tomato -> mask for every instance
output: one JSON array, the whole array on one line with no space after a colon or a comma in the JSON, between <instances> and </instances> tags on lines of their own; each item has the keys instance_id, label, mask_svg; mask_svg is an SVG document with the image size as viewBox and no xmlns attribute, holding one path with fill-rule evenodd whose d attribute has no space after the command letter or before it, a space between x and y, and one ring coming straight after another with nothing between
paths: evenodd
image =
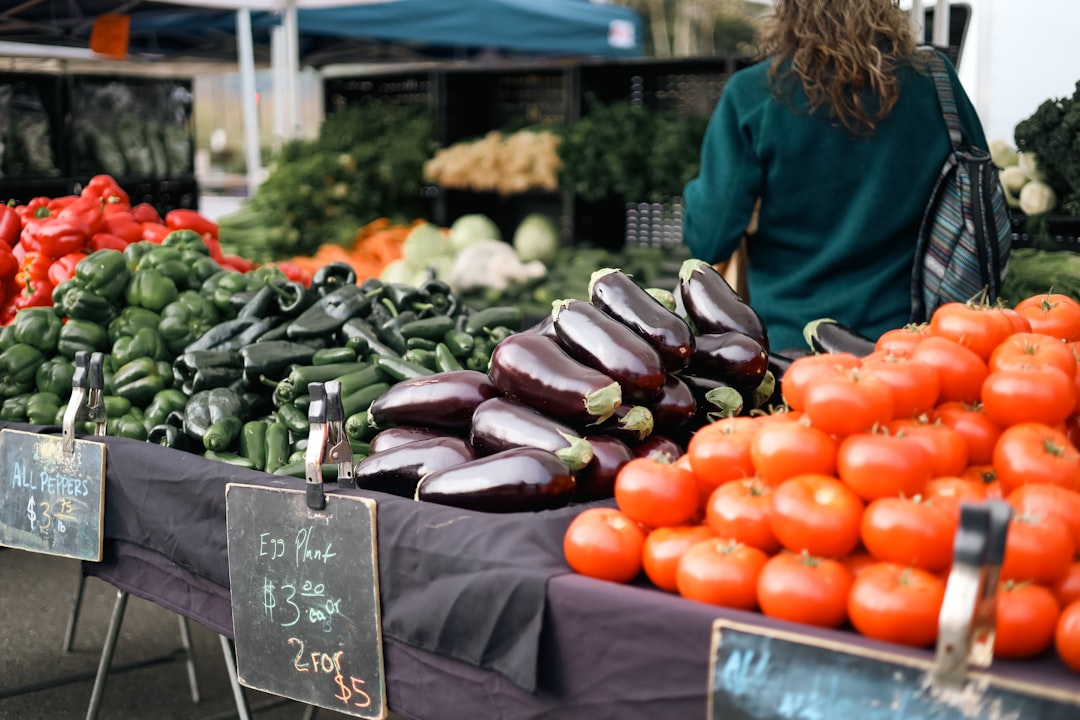
<instances>
[{"instance_id":1,"label":"tomato","mask_svg":"<svg viewBox=\"0 0 1080 720\"><path fill-rule=\"evenodd\" d=\"M877 563L866 568L855 578L848 599L848 614L852 624L859 633L870 638L917 647L924 647L933 644L937 636L939 615L944 597L945 583L938 577L923 570L890 563Z\"/></svg>"},{"instance_id":2,"label":"tomato","mask_svg":"<svg viewBox=\"0 0 1080 720\"><path fill-rule=\"evenodd\" d=\"M1059 616L1055 630L1054 639L1055 648L1059 656L1066 665L1073 670L1080 672L1080 601L1074 601L1064 608Z\"/></svg>"},{"instance_id":3,"label":"tomato","mask_svg":"<svg viewBox=\"0 0 1080 720\"><path fill-rule=\"evenodd\" d=\"M871 555L879 561L913 566L932 572L944 570L951 565L954 539L959 518L948 509L920 499L898 498L880 498L868 504L863 513L861 523L861 541Z\"/></svg>"},{"instance_id":4,"label":"tomato","mask_svg":"<svg viewBox=\"0 0 1080 720\"><path fill-rule=\"evenodd\" d=\"M931 478L931 462L928 454L920 442L906 435L890 435L882 433L858 433L846 437L839 446L837 463L839 479L862 499L868 501L883 497L913 496L921 494Z\"/></svg>"},{"instance_id":5,"label":"tomato","mask_svg":"<svg viewBox=\"0 0 1080 720\"><path fill-rule=\"evenodd\" d=\"M671 592L677 592L677 572L679 560L690 547L698 542L714 537L712 530L706 526L695 525L691 526L663 527L654 529L646 537L642 550L643 568L647 577L659 588Z\"/></svg>"},{"instance_id":6,"label":"tomato","mask_svg":"<svg viewBox=\"0 0 1080 720\"><path fill-rule=\"evenodd\" d=\"M960 477L936 477L926 484L923 494L924 499L941 508L946 508L958 518L962 502L979 503L987 499L987 488L983 482Z\"/></svg>"},{"instance_id":7,"label":"tomato","mask_svg":"<svg viewBox=\"0 0 1080 720\"><path fill-rule=\"evenodd\" d=\"M564 536L563 548L567 562L573 570L580 574L595 578L623 583L628 582L638 575L642 566L642 550L646 534L631 520L615 508L587 508L572 520Z\"/></svg>"},{"instance_id":8,"label":"tomato","mask_svg":"<svg viewBox=\"0 0 1080 720\"><path fill-rule=\"evenodd\" d=\"M1077 360L1070 346L1051 336L1029 332L1015 334L995 348L989 359L988 367L991 372L998 370L1023 366L1039 366L1050 365L1058 368L1071 377L1077 373Z\"/></svg>"},{"instance_id":9,"label":"tomato","mask_svg":"<svg viewBox=\"0 0 1080 720\"><path fill-rule=\"evenodd\" d=\"M758 476L768 483L776 484L795 475L809 472L830 475L834 474L836 467L837 442L822 430L802 422L771 422L762 426L754 436L750 447L752 462Z\"/></svg>"},{"instance_id":10,"label":"tomato","mask_svg":"<svg viewBox=\"0 0 1080 720\"><path fill-rule=\"evenodd\" d=\"M938 372L940 387L939 402L958 401L971 403L979 400L982 383L989 371L985 362L977 353L952 340L943 337L931 336L920 342L914 349L909 357L913 361L930 365Z\"/></svg>"},{"instance_id":11,"label":"tomato","mask_svg":"<svg viewBox=\"0 0 1080 720\"><path fill-rule=\"evenodd\" d=\"M703 496L707 498L713 489L731 480L746 477L752 477L755 473L750 451L752 440L759 427L758 423L747 418L727 418L703 426L696 431L688 442L686 454Z\"/></svg>"},{"instance_id":12,"label":"tomato","mask_svg":"<svg viewBox=\"0 0 1080 720\"><path fill-rule=\"evenodd\" d=\"M913 418L931 410L936 403L940 392L940 383L937 371L931 366L905 358L898 358L890 356L880 357L864 359L862 367L864 371L869 371L886 382L892 392L893 402L893 415L897 418Z\"/></svg>"},{"instance_id":13,"label":"tomato","mask_svg":"<svg viewBox=\"0 0 1080 720\"><path fill-rule=\"evenodd\" d=\"M1001 580L1028 581L1052 585L1067 573L1075 553L1075 547L1067 526L1059 518L1049 515L1015 515L1009 524L1001 573Z\"/></svg>"},{"instance_id":14,"label":"tomato","mask_svg":"<svg viewBox=\"0 0 1080 720\"><path fill-rule=\"evenodd\" d=\"M858 576L862 571L878 562L874 557L864 550L856 550L856 551L842 558L841 561L851 572L853 577Z\"/></svg>"},{"instance_id":15,"label":"tomato","mask_svg":"<svg viewBox=\"0 0 1080 720\"><path fill-rule=\"evenodd\" d=\"M757 582L760 571L768 559L767 555L759 549L732 541L716 538L697 542L684 552L679 562L677 572L677 586L679 594L686 598L721 606L751 611L757 604Z\"/></svg>"},{"instance_id":16,"label":"tomato","mask_svg":"<svg viewBox=\"0 0 1080 720\"><path fill-rule=\"evenodd\" d=\"M890 433L906 436L921 445L928 455L930 463L932 477L946 477L960 475L968 465L968 452L966 443L958 431L939 422L929 422L925 420L895 420L886 426Z\"/></svg>"},{"instance_id":17,"label":"tomato","mask_svg":"<svg viewBox=\"0 0 1080 720\"><path fill-rule=\"evenodd\" d=\"M1057 367L1045 365L1008 368L991 372L984 381L981 391L981 401L987 415L999 425L1005 426L1028 422L1038 422L1052 426L1064 422L1074 411L1076 404L1075 374L1068 375Z\"/></svg>"},{"instance_id":18,"label":"tomato","mask_svg":"<svg viewBox=\"0 0 1080 720\"><path fill-rule=\"evenodd\" d=\"M782 395L787 405L793 410L800 411L804 409L804 399L807 381L818 375L824 373L832 374L841 369L851 369L859 367L861 359L850 353L828 353L830 354L807 355L795 359L784 373L781 379L781 385Z\"/></svg>"},{"instance_id":19,"label":"tomato","mask_svg":"<svg viewBox=\"0 0 1080 720\"><path fill-rule=\"evenodd\" d=\"M1062 432L1038 423L1024 423L1005 428L994 447L992 462L1003 491L1007 495L1022 485L1033 482L1044 484L1058 485L1074 491L1080 490L1080 454Z\"/></svg>"},{"instance_id":20,"label":"tomato","mask_svg":"<svg viewBox=\"0 0 1080 720\"><path fill-rule=\"evenodd\" d=\"M984 305L953 302L941 305L933 313L930 319L930 335L949 339L969 348L984 360L989 358L993 350L1013 332L1013 322L996 308Z\"/></svg>"},{"instance_id":21,"label":"tomato","mask_svg":"<svg viewBox=\"0 0 1080 720\"><path fill-rule=\"evenodd\" d=\"M1005 307L1000 310L1012 323L1014 334L1023 333L1028 333L1032 332L1031 325L1027 318L1022 315L1013 308L1009 308Z\"/></svg>"},{"instance_id":22,"label":"tomato","mask_svg":"<svg viewBox=\"0 0 1080 720\"><path fill-rule=\"evenodd\" d=\"M822 627L839 627L847 619L847 596L854 579L852 572L841 561L802 554L780 553L769 559L759 573L757 588L758 605L764 615L784 620Z\"/></svg>"},{"instance_id":23,"label":"tomato","mask_svg":"<svg viewBox=\"0 0 1080 720\"><path fill-rule=\"evenodd\" d=\"M887 422L893 417L893 403L891 391L887 383L872 373L858 370L849 370L818 375L807 382L803 401L805 405L804 412L811 425L829 434L844 436L870 429L875 425Z\"/></svg>"},{"instance_id":24,"label":"tomato","mask_svg":"<svg viewBox=\"0 0 1080 720\"><path fill-rule=\"evenodd\" d=\"M924 338L929 336L929 323L909 324L903 327L887 331L880 336L875 343L875 352L883 352L898 357L908 356L917 344Z\"/></svg>"},{"instance_id":25,"label":"tomato","mask_svg":"<svg viewBox=\"0 0 1080 720\"><path fill-rule=\"evenodd\" d=\"M968 462L973 465L985 465L991 463L994 448L1003 428L988 417L980 404L968 404L957 401L951 401L938 405L931 418L958 431L965 441L968 452Z\"/></svg>"},{"instance_id":26,"label":"tomato","mask_svg":"<svg viewBox=\"0 0 1080 720\"><path fill-rule=\"evenodd\" d=\"M771 528L770 522L774 488L754 478L728 482L714 490L706 503L706 522L717 537L735 540L758 548L770 554L781 548Z\"/></svg>"},{"instance_id":27,"label":"tomato","mask_svg":"<svg viewBox=\"0 0 1080 720\"><path fill-rule=\"evenodd\" d=\"M1074 561L1069 567L1067 571L1051 588L1056 598L1061 606L1065 607L1080 599L1080 561Z\"/></svg>"},{"instance_id":28,"label":"tomato","mask_svg":"<svg viewBox=\"0 0 1080 720\"><path fill-rule=\"evenodd\" d=\"M797 553L806 552L815 556L838 558L852 552L859 542L860 523L863 506L858 497L836 478L818 474L802 474L786 480L775 489L773 496L773 511L769 521L772 531L782 546L788 550Z\"/></svg>"},{"instance_id":29,"label":"tomato","mask_svg":"<svg viewBox=\"0 0 1080 720\"><path fill-rule=\"evenodd\" d=\"M997 479L996 472L991 464L985 465L969 465L962 474L962 478L982 485L987 499L1003 499L1005 495L1003 491L1000 483Z\"/></svg>"},{"instance_id":30,"label":"tomato","mask_svg":"<svg viewBox=\"0 0 1080 720\"><path fill-rule=\"evenodd\" d=\"M1005 582L999 587L997 597L996 628L993 649L994 656L1013 659L1029 658L1042 652L1051 645L1061 609L1052 592L1045 587L1033 584Z\"/></svg>"},{"instance_id":31,"label":"tomato","mask_svg":"<svg viewBox=\"0 0 1080 720\"><path fill-rule=\"evenodd\" d=\"M1043 514L1057 516L1068 528L1076 549L1080 552L1080 493L1058 486L1039 483L1029 483L1010 492L1005 500L1020 514L1039 515Z\"/></svg>"},{"instance_id":32,"label":"tomato","mask_svg":"<svg viewBox=\"0 0 1080 720\"><path fill-rule=\"evenodd\" d=\"M1028 320L1033 332L1049 335L1068 342L1080 340L1080 303L1071 297L1063 294L1046 293L1046 295L1032 296L1017 303L1014 309Z\"/></svg>"},{"instance_id":33,"label":"tomato","mask_svg":"<svg viewBox=\"0 0 1080 720\"><path fill-rule=\"evenodd\" d=\"M630 519L649 528L680 525L693 520L699 511L699 498L696 476L676 463L663 461L653 457L634 458L621 467L616 476L614 494L617 505Z\"/></svg>"}]
</instances>

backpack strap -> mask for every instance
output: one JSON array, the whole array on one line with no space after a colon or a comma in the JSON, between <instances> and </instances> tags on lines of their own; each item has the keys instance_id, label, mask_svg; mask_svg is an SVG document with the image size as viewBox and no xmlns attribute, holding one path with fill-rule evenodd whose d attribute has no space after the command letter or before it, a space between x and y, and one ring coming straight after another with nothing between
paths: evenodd
<instances>
[{"instance_id":1,"label":"backpack strap","mask_svg":"<svg viewBox=\"0 0 1080 720\"><path fill-rule=\"evenodd\" d=\"M942 112L949 134L953 150L961 148L962 138L962 133L950 76L938 51L931 46L920 46L919 51L928 62Z\"/></svg>"}]
</instances>

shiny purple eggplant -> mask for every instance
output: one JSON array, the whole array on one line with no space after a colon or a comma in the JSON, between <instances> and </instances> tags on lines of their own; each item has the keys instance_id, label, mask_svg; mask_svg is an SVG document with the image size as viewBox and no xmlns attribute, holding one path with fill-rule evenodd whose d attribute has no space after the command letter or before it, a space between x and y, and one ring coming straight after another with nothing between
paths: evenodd
<instances>
[{"instance_id":1,"label":"shiny purple eggplant","mask_svg":"<svg viewBox=\"0 0 1080 720\"><path fill-rule=\"evenodd\" d=\"M594 455L589 464L575 474L576 490L573 498L575 502L584 502L613 498L615 479L620 469L635 456L628 445L617 438L607 435L598 434L585 436L592 446Z\"/></svg>"},{"instance_id":2,"label":"shiny purple eggplant","mask_svg":"<svg viewBox=\"0 0 1080 720\"><path fill-rule=\"evenodd\" d=\"M715 334L734 331L748 335L755 340L768 352L769 346L767 330L758 313L739 296L715 267L699 259L689 259L684 262L680 270L679 295L684 309L693 324L697 334Z\"/></svg>"},{"instance_id":3,"label":"shiny purple eggplant","mask_svg":"<svg viewBox=\"0 0 1080 720\"><path fill-rule=\"evenodd\" d=\"M464 432L468 430L474 409L483 401L500 394L486 373L469 370L455 370L409 379L392 386L372 403L368 411L370 424L376 428L385 428L397 425L422 426L455 432Z\"/></svg>"},{"instance_id":4,"label":"shiny purple eggplant","mask_svg":"<svg viewBox=\"0 0 1080 720\"><path fill-rule=\"evenodd\" d=\"M395 426L379 431L369 442L369 454L375 454L405 444L422 440L428 440L438 438L457 437L457 435L438 429L421 426Z\"/></svg>"},{"instance_id":5,"label":"shiny purple eggplant","mask_svg":"<svg viewBox=\"0 0 1080 720\"><path fill-rule=\"evenodd\" d=\"M660 395L650 406L654 422L654 431L664 432L683 427L697 413L697 402L693 393L687 384L675 375L668 375Z\"/></svg>"},{"instance_id":6,"label":"shiny purple eggplant","mask_svg":"<svg viewBox=\"0 0 1080 720\"><path fill-rule=\"evenodd\" d=\"M519 402L505 398L493 398L479 404L473 416L469 440L479 455L489 455L515 447L536 447L555 454L574 472L588 464L592 457L592 446L574 429Z\"/></svg>"},{"instance_id":7,"label":"shiny purple eggplant","mask_svg":"<svg viewBox=\"0 0 1080 720\"><path fill-rule=\"evenodd\" d=\"M634 447L632 450L635 457L644 457L665 458L672 463L679 458L685 451L683 447L673 439L660 435L653 435L644 442Z\"/></svg>"},{"instance_id":8,"label":"shiny purple eggplant","mask_svg":"<svg viewBox=\"0 0 1080 720\"><path fill-rule=\"evenodd\" d=\"M604 434L611 435L627 443L634 444L642 441L654 431L655 425L654 418L650 409L645 406L624 404L619 407L613 415L601 423L587 427L585 431L595 434Z\"/></svg>"},{"instance_id":9,"label":"shiny purple eggplant","mask_svg":"<svg viewBox=\"0 0 1080 720\"><path fill-rule=\"evenodd\" d=\"M724 381L742 390L750 390L758 386L764 377L768 366L768 354L760 344L751 337L739 332L698 334L696 348L687 372L700 377L708 377Z\"/></svg>"},{"instance_id":10,"label":"shiny purple eggplant","mask_svg":"<svg viewBox=\"0 0 1080 720\"><path fill-rule=\"evenodd\" d=\"M510 449L425 476L417 485L415 499L476 511L499 513L539 511L567 506L573 495L576 485L575 479L563 461L548 451L532 447L521 447Z\"/></svg>"},{"instance_id":11,"label":"shiny purple eggplant","mask_svg":"<svg viewBox=\"0 0 1080 720\"><path fill-rule=\"evenodd\" d=\"M354 466L354 475L356 487L410 498L414 496L417 485L421 478L433 472L441 471L476 459L476 454L467 441L456 437L443 437L415 441L396 446L368 456Z\"/></svg>"}]
</instances>

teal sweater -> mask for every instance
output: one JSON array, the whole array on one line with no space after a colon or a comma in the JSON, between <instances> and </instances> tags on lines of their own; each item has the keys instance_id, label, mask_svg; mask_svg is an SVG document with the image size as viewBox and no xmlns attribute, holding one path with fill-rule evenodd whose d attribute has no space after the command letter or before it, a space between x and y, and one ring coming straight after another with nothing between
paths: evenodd
<instances>
[{"instance_id":1,"label":"teal sweater","mask_svg":"<svg viewBox=\"0 0 1080 720\"><path fill-rule=\"evenodd\" d=\"M734 73L724 88L703 142L700 174L685 187L684 238L694 256L713 263L726 261L737 248L758 197L762 201L757 234L748 242L748 278L750 302L766 323L772 349L806 348L801 329L811 319L830 317L873 338L908 321L910 313L910 278L917 232L931 189L947 154L950 143L931 79L906 66L900 69L900 95L895 107L871 135L857 136L828 118L823 108L809 115L801 85L791 100L776 99L770 91L767 60ZM952 80L965 142L987 148L981 124L949 61L945 61Z\"/></svg>"}]
</instances>

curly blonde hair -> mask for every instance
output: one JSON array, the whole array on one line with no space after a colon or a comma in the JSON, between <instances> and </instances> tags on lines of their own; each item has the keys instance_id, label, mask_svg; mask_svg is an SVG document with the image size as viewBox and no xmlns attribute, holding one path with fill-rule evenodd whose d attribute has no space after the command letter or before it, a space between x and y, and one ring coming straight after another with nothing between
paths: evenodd
<instances>
[{"instance_id":1,"label":"curly blonde hair","mask_svg":"<svg viewBox=\"0 0 1080 720\"><path fill-rule=\"evenodd\" d=\"M900 63L915 63L915 39L907 13L900 9L898 0L776 0L774 13L764 22L759 40L762 56L773 58L769 75L778 94L790 96L795 78L800 81L809 101L811 111L826 105L831 117L853 132L863 134L874 132L877 123L888 115L898 99L900 85L895 71Z\"/></svg>"}]
</instances>

